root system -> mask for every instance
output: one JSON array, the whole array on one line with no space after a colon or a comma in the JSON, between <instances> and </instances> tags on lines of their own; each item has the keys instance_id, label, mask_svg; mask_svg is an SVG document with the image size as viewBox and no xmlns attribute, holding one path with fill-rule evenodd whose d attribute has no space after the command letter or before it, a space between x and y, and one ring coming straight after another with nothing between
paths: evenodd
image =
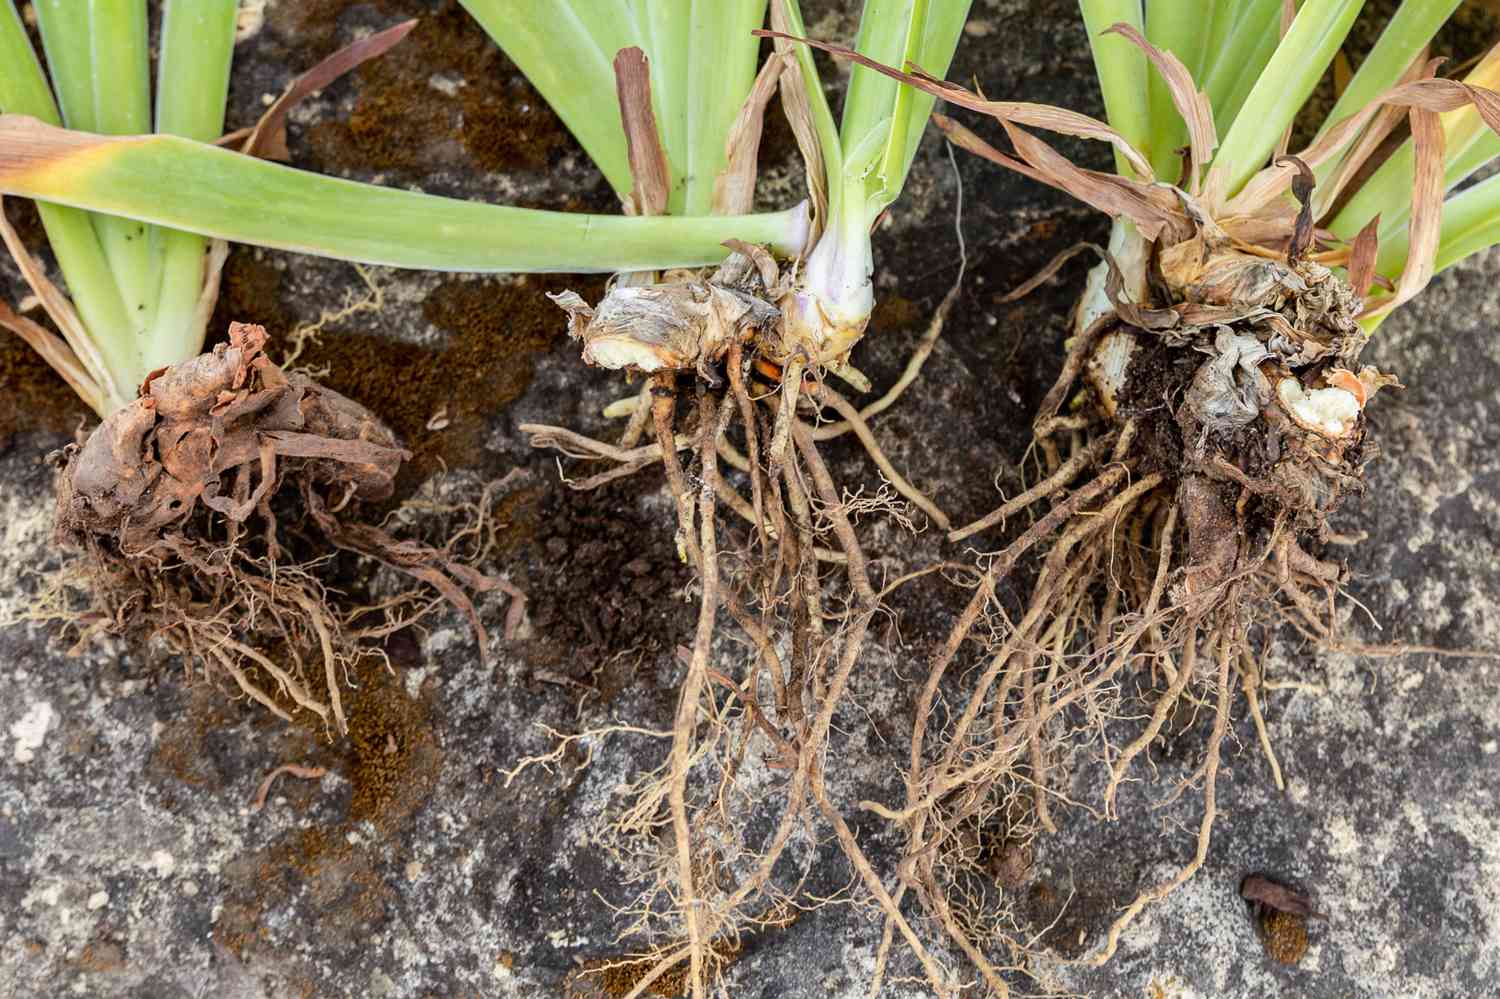
<instances>
[{"instance_id":1,"label":"root system","mask_svg":"<svg viewBox=\"0 0 1500 999\"><path fill-rule=\"evenodd\" d=\"M753 340L725 335L716 356L693 356L689 375L670 370L653 375L644 392L622 408L631 415L621 442L611 445L556 427L525 425L533 444L612 466L568 484L584 490L661 463L676 507L678 550L697 573L701 588L698 624L692 647L681 651L686 667L666 761L636 785L609 838L626 868L636 872L640 890L627 930L652 943L657 960L626 995L640 995L674 966L686 965L692 995L701 995L722 963L714 956L752 927L781 924L800 906L815 904L804 896L805 865L787 861L789 847L829 831L851 863L865 895L887 912L915 952L933 986L948 994L952 978L900 911L825 789L824 770L829 733L885 593L876 591L854 520L884 513L910 527L915 516L948 526L935 504L893 470L867 421L914 381L958 292L956 288L939 310L906 375L888 396L862 412L812 374L801 376L757 356ZM818 444L846 434L859 441L891 486L872 500L838 486ZM738 293L764 304L769 292L758 271L733 260L708 283L734 280ZM753 654L740 674L716 663L727 638L719 623L726 617ZM752 762L783 775L774 789L748 794L737 777ZM752 813L773 816L769 835L751 838L746 827ZM571 299L563 302L577 322L591 318ZM638 443L647 431L670 446ZM690 393L691 404L684 418L680 396Z\"/></svg>"},{"instance_id":2,"label":"root system","mask_svg":"<svg viewBox=\"0 0 1500 999\"><path fill-rule=\"evenodd\" d=\"M60 543L83 550L90 606L76 618L86 629L157 636L209 675L231 678L238 690L285 720L304 710L342 734L349 729L339 690L378 649L366 643L412 623L433 605L417 588L374 606L341 609L332 596L336 557L320 553L327 545L377 560L430 587L467 615L485 655L485 630L467 594L503 585L456 559L451 552L400 539L358 519L360 506L387 500L406 451L365 407L277 365L264 354L267 335L262 327L233 324L227 344L149 377L139 397L104 421L84 442L60 452L56 533Z\"/></svg>"},{"instance_id":3,"label":"root system","mask_svg":"<svg viewBox=\"0 0 1500 999\"><path fill-rule=\"evenodd\" d=\"M1028 516L1033 523L1002 550L987 554L985 574L930 670L918 704L905 803L901 809L865 803L905 832L904 879L931 918L974 963L993 993L1007 994L1000 968L1026 964L1036 948L1024 934L999 931L1016 909L992 871L996 852L1028 844L1036 833L1055 830L1054 809L1073 805L1105 820L1118 817L1120 789L1137 778L1144 755L1184 704L1207 712L1213 721L1194 769L1165 795L1167 802L1195 790L1203 804L1193 856L1172 878L1144 889L1117 917L1090 961L1108 961L1126 927L1146 908L1189 880L1204 863L1217 813L1216 783L1236 692L1242 690L1274 779L1281 785L1280 770L1260 712L1262 641L1286 622L1319 643L1337 644L1333 603L1345 574L1313 553L1334 535L1327 519L1359 486L1373 447L1366 441L1363 405L1389 378L1355 365L1366 338L1353 319L1360 304L1346 285L1316 263L1291 257L1279 261L1199 244L1193 254L1157 260L1155 286L1167 305L1154 311L1125 301L1074 337L1062 370L1034 420L1037 483L984 518L949 535L959 541ZM996 593L1033 552L1042 563L1017 611L1009 611ZM1067 801L1078 767L1098 768L1097 800ZM984 665L963 676L953 667L962 649L980 646ZM1189 258L1207 263L1185 281L1178 263ZM934 708L942 696L959 700L946 719Z\"/></svg>"}]
</instances>

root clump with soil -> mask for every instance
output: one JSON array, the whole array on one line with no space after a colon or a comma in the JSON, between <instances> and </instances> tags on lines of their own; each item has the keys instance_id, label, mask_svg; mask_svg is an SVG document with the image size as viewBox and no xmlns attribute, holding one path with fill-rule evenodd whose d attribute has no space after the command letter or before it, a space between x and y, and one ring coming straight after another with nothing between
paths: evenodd
<instances>
[{"instance_id":1,"label":"root clump with soil","mask_svg":"<svg viewBox=\"0 0 1500 999\"><path fill-rule=\"evenodd\" d=\"M817 842L831 831L869 897L897 921L933 986L946 995L951 977L898 910L823 782L830 730L883 599L902 579L877 592L855 522L888 515L908 531L921 516L945 529L949 521L932 501L893 468L867 420L893 404L916 378L939 336L959 289L947 295L898 383L874 403L859 409L827 381L829 375L869 388L847 361L851 341L819 339L793 321L799 294L767 248L729 240L729 259L713 270L622 275L597 306L572 293L554 296L590 364L644 375L646 385L607 412L629 419L616 443L593 439L559 426L522 425L533 445L606 467L567 485L585 491L662 464L675 509L677 553L697 573L699 615L692 646L678 649L686 670L669 732L612 726L565 737L554 752L520 762L510 780L532 764L554 763L572 742L628 733L671 740L662 767L637 778L600 838L628 873L637 898L623 910L626 936L645 943L624 995L638 996L680 976L682 993L703 996L747 932L785 925L818 900L807 898L806 885ZM863 496L837 483L822 453L823 442L852 433L889 484L875 496ZM731 640L752 649L741 670L720 663Z\"/></svg>"},{"instance_id":2,"label":"root clump with soil","mask_svg":"<svg viewBox=\"0 0 1500 999\"><path fill-rule=\"evenodd\" d=\"M1327 523L1331 513L1360 486L1363 466L1373 449L1366 441L1362 403L1389 379L1369 368L1352 373L1366 337L1353 320L1360 303L1341 280L1311 261L1277 262L1239 254L1225 265L1275 276L1268 290L1251 295L1177 283L1157 269L1155 284L1167 305L1154 311L1125 303L1078 334L1034 424L1041 481L982 521L951 533L958 540L1029 511L1035 523L990 560L981 584L933 665L919 704L908 801L900 812L873 805L906 827L911 875L930 912L980 961L977 927L1011 909L1011 903L959 888L985 866L974 829L1023 843L1042 830L1055 831L1053 810L1066 796L1066 773L1080 764L1104 768L1097 814L1115 818L1118 789L1182 704L1203 704L1215 720L1199 764L1172 796L1201 785L1205 808L1194 858L1171 882L1148 889L1114 922L1099 961L1113 952L1119 934L1143 907L1186 881L1204 861L1215 814L1214 787L1236 686L1243 688L1277 784L1281 775L1260 714L1259 642L1286 621L1320 643L1336 644L1332 602L1344 577L1340 566L1309 553L1339 538ZM922 754L938 691L950 687L949 667L978 631L987 665L962 693L962 708L938 730L936 760ZM996 600L997 588L1033 549L1044 553L1040 570L1013 618ZM1109 745L1121 717L1135 713L1131 684L1143 690L1147 720L1126 746ZM1335 389L1358 404L1322 402ZM1082 764L1076 753L1088 746L1098 764Z\"/></svg>"},{"instance_id":3,"label":"root clump with soil","mask_svg":"<svg viewBox=\"0 0 1500 999\"><path fill-rule=\"evenodd\" d=\"M227 344L149 376L139 397L104 420L83 442L59 452L56 534L60 543L83 551L88 608L74 616L83 629L156 636L210 674L225 674L244 693L284 720L305 709L342 734L349 729L339 691L365 658L380 654L362 641L390 634L423 615L430 605L413 590L371 606L338 611L332 597L336 557L316 554L326 544L385 563L434 588L469 617L484 655L486 633L464 589L485 590L499 584L441 550L397 538L359 519L360 508L390 499L396 473L408 453L365 407L275 363L267 355L264 327L232 324Z\"/></svg>"},{"instance_id":4,"label":"root clump with soil","mask_svg":"<svg viewBox=\"0 0 1500 999\"><path fill-rule=\"evenodd\" d=\"M672 974L700 987L723 971L719 953L753 928L785 925L804 906L808 837L826 822L877 903L891 900L824 786L825 754L831 727L886 591L876 592L854 524L861 516L890 515L911 527L911 506L894 498L896 492L934 506L901 478L890 497L858 498L839 488L821 452L818 437L854 432L882 468L890 467L859 411L811 374L788 387L789 372L760 353L773 351L776 340L732 335L685 340L717 343L651 375L618 444L593 440L559 427L527 425L533 445L613 466L568 485L587 490L662 462L676 509L678 551L700 580L699 615L693 645L678 651L687 668L672 730L654 734L672 741L665 763L636 782L604 838L638 887L626 934L656 941L625 994L638 995ZM767 314L772 330L780 316L746 258L732 260L700 286L734 291L737 318ZM726 638L719 619L734 622L737 640L753 650L742 674L718 664ZM774 788L750 793L738 783L747 766L778 775ZM935 984L949 977L892 907ZM577 329L597 315L577 300L564 299ZM750 818L770 816L767 835L750 835ZM692 285L683 282L667 290L693 302ZM950 295L929 336L934 340L954 296ZM686 420L678 414L682 394L693 400ZM671 446L638 443L648 431ZM563 740L608 735L604 729ZM639 326L628 346L640 350ZM605 334L583 335L591 347ZM825 411L826 425L811 425Z\"/></svg>"},{"instance_id":5,"label":"root clump with soil","mask_svg":"<svg viewBox=\"0 0 1500 999\"><path fill-rule=\"evenodd\" d=\"M903 889L915 890L928 917L974 962L995 994L1006 994L1001 968L1034 966L1038 937L1023 933L1018 878L1003 878L1008 858L1028 855L1036 835L1056 831L1055 809L1076 806L1102 818L1117 818L1117 792L1183 704L1202 707L1213 722L1197 765L1167 799L1201 787L1204 808L1193 858L1171 880L1147 889L1113 921L1096 962L1113 954L1120 934L1145 907L1187 881L1204 862L1216 814L1215 785L1237 687L1243 690L1278 787L1281 773L1261 717L1260 642L1287 622L1317 642L1337 645L1332 602L1345 575L1339 565L1310 553L1341 540L1327 519L1359 487L1371 453L1362 406L1390 377L1356 363L1368 337L1355 321L1362 302L1342 278L1295 250L1277 258L1239 251L1205 218L1198 235L1161 253L1153 243L1124 263L1136 271L1137 301L1121 292L1128 281L1112 256L1091 275L1111 307L1072 337L1060 374L1035 415L1033 457L1039 481L982 519L949 533L956 542L1028 516L1031 524L1002 550L982 555L980 584L933 662L918 701L904 807L864 803L904 829ZM1037 556L1041 563L1015 610L1000 597L1002 583L1028 569ZM1099 768L1098 801L1071 801L1072 774ZM982 664L963 676L952 668L964 649L979 645ZM1146 718L1124 745L1116 745L1124 717Z\"/></svg>"}]
</instances>

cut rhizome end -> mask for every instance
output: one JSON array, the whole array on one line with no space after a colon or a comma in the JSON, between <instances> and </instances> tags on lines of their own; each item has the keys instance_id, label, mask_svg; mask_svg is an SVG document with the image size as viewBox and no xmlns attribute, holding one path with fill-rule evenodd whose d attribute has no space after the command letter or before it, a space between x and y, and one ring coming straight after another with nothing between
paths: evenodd
<instances>
[{"instance_id":1,"label":"cut rhizome end","mask_svg":"<svg viewBox=\"0 0 1500 999\"><path fill-rule=\"evenodd\" d=\"M496 584L443 550L397 538L359 519L360 511L390 498L399 466L409 455L370 410L296 372L282 370L265 353L267 334L263 327L232 323L227 344L150 375L137 398L105 419L82 444L63 449L57 488L56 534L61 544L83 550L91 604L78 623L109 632L158 637L209 676L231 677L238 689L284 720L306 711L340 732L348 730L339 691L366 658L380 656L372 641L410 623L433 605L415 590L372 606L349 608L332 599L333 547L377 559L434 588L469 617L485 655L485 633L464 588L482 590Z\"/></svg>"}]
</instances>

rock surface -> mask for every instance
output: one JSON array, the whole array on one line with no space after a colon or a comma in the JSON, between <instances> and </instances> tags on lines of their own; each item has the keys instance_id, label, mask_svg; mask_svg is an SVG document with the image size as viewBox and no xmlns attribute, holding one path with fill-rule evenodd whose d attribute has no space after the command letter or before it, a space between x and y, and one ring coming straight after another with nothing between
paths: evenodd
<instances>
[{"instance_id":1,"label":"rock surface","mask_svg":"<svg viewBox=\"0 0 1500 999\"><path fill-rule=\"evenodd\" d=\"M441 456L452 471L420 485L424 497L463 502L505 475L505 527L491 564L531 594L528 627L513 644L501 639L502 600L482 605L493 643L486 668L456 614L391 639L392 673L363 676L347 743L267 718L144 647L92 640L70 656L72 637L26 618L43 606L44 573L61 562L50 542L51 471L41 457L66 440L77 414L66 405L18 413L0 440L0 778L0 994L37 997L561 996L580 964L620 955L614 906L631 898L596 833L621 785L660 759L659 740L626 733L507 780L506 770L554 745L541 726L667 725L693 616L659 478L642 477L596 495L565 490L551 456L530 452L516 426L535 419L604 434L601 406L623 392L616 377L582 368L538 282L373 272L379 306L335 315L368 291L353 267L237 248L224 316L283 328L330 313L323 342L361 345L330 378L360 381L361 399ZM1098 996L1465 996L1491 992L1500 968L1500 668L1492 658L1418 653L1367 659L1308 647L1289 632L1273 641L1266 674L1301 686L1268 694L1266 716L1289 788L1276 793L1248 718L1237 714L1209 859L1198 877L1135 924L1103 968L1046 961L1034 969L1048 988ZM1349 552L1346 633L1361 641L1500 651L1500 253L1458 266L1381 330L1370 358L1410 387L1380 396L1370 415L1384 452L1340 528L1370 536ZM376 70L332 87L294 116L293 153L301 166L476 198L608 211L610 195L578 151L454 4L270 1L263 26L239 48L230 126L244 125L292 73L361 31L424 12L435 26L417 42L429 106L420 156L397 120L410 96ZM971 159L959 159L968 273L963 301L919 387L876 425L893 461L960 520L993 507L996 483L1013 492L1031 411L1056 373L1067 310L1083 279L1081 262L1014 306L996 300L1077 239L1100 239L1104 223L1060 197ZM1166 755L1158 782L1132 791L1112 824L1073 810L1038 847L1032 879L1070 902L1048 937L1059 952L1089 953L1117 909L1191 857L1198 800L1153 809L1182 760ZM837 718L830 788L846 809L860 797L895 797L915 677L961 603L957 589L923 582L899 591L896 620L856 673L852 708ZM955 171L938 142L928 140L900 210L877 239L883 306L858 362L880 386L890 384L957 268ZM989 94L1097 110L1086 45L1070 0L980 0L952 78L979 80ZM751 937L725 975L734 997L864 996L881 927L864 904L833 904ZM1260 870L1311 894L1321 912L1302 963L1288 968L1267 958L1237 885ZM929 532L914 540L876 525L871 551L892 575L951 552ZM851 875L831 842L799 845L812 896L838 897ZM464 337L494 336L510 380L470 381L454 359ZM850 38L854 3L806 2L811 27L822 37ZM767 189L798 187L786 138L771 132ZM263 777L287 762L327 768L320 780L282 775L259 811L251 806ZM893 869L896 840L856 820L856 832L883 870ZM927 995L904 955L882 996ZM836 451L837 472L850 481L875 482L858 454ZM1101 151L1063 142L1067 153L1102 164ZM8 262L0 270L13 300L20 285ZM384 156L375 170L354 168L362 153ZM510 128L497 148L479 128Z\"/></svg>"}]
</instances>

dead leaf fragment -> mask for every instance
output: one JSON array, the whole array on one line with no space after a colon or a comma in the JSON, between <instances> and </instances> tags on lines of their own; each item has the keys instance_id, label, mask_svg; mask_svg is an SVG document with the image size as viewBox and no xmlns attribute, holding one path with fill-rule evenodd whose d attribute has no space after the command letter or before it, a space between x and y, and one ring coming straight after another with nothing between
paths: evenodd
<instances>
[{"instance_id":1,"label":"dead leaf fragment","mask_svg":"<svg viewBox=\"0 0 1500 999\"><path fill-rule=\"evenodd\" d=\"M627 143L627 152L633 183L627 206L627 215L658 216L666 213L671 187L671 173L653 109L649 59L638 46L620 49L614 60L618 103Z\"/></svg>"},{"instance_id":2,"label":"dead leaf fragment","mask_svg":"<svg viewBox=\"0 0 1500 999\"><path fill-rule=\"evenodd\" d=\"M307 780L319 780L329 772L326 767L312 767L295 764L284 764L274 770L263 779L251 804L251 812L258 812L264 807L270 791L277 778L284 774Z\"/></svg>"},{"instance_id":3,"label":"dead leaf fragment","mask_svg":"<svg viewBox=\"0 0 1500 999\"><path fill-rule=\"evenodd\" d=\"M1311 898L1256 872L1244 878L1240 886L1240 896L1248 901L1268 906L1276 910L1321 920L1328 918L1312 908Z\"/></svg>"},{"instance_id":4,"label":"dead leaf fragment","mask_svg":"<svg viewBox=\"0 0 1500 999\"><path fill-rule=\"evenodd\" d=\"M359 40L337 51L297 78L267 110L250 130L231 133L219 140L220 144L231 145L243 138L240 151L249 155L284 162L291 160L286 137L286 119L291 109L308 95L325 88L363 63L379 56L403 40L418 23L416 19L412 19Z\"/></svg>"}]
</instances>

